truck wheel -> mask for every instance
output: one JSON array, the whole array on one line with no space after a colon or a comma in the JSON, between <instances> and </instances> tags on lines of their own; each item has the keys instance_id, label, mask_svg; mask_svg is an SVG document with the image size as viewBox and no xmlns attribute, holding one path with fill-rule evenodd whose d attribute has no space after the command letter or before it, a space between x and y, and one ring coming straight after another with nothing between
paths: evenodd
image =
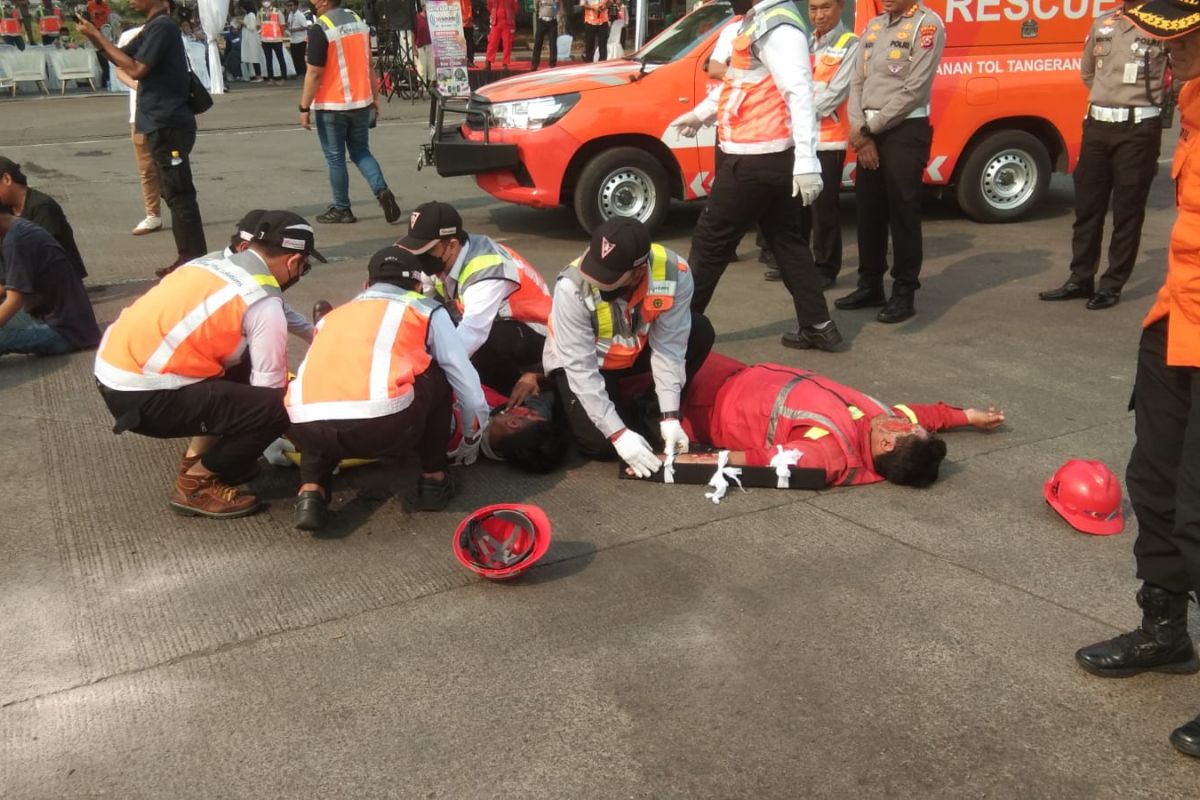
<instances>
[{"instance_id":1,"label":"truck wheel","mask_svg":"<svg viewBox=\"0 0 1200 800\"><path fill-rule=\"evenodd\" d=\"M1039 139L1025 131L1009 130L991 134L977 143L964 164L957 185L957 199L961 208L975 221L986 223L1003 223L1016 221L1024 217L1043 201L1048 187L1052 168L1047 149Z\"/></svg>"},{"instance_id":2,"label":"truck wheel","mask_svg":"<svg viewBox=\"0 0 1200 800\"><path fill-rule=\"evenodd\" d=\"M574 191L574 206L579 223L589 233L610 217L631 217L642 222L653 232L663 220L669 207L670 193L666 172L658 160L648 153L635 147L617 147L600 153L587 163L580 175Z\"/></svg>"}]
</instances>

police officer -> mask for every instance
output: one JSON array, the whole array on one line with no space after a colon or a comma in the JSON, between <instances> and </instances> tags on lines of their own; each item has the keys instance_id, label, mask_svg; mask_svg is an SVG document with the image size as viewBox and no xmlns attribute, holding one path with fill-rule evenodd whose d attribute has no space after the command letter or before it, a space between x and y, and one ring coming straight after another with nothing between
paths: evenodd
<instances>
[{"instance_id":1,"label":"police officer","mask_svg":"<svg viewBox=\"0 0 1200 800\"><path fill-rule=\"evenodd\" d=\"M1088 112L1084 122L1080 157L1074 174L1075 205L1070 276L1062 287L1039 293L1040 300L1053 301L1088 298L1087 308L1093 310L1111 308L1119 302L1122 289L1131 274L1137 257L1148 195L1156 172L1161 143L1164 78L1167 60L1164 45L1138 29L1125 12L1142 4L1143 0L1124 3L1124 9L1096 20L1085 41L1081 62L1082 81L1090 88ZM1109 248L1109 267L1095 286L1110 198L1113 212L1113 230Z\"/></svg>"},{"instance_id":2,"label":"police officer","mask_svg":"<svg viewBox=\"0 0 1200 800\"><path fill-rule=\"evenodd\" d=\"M857 152L856 191L859 259L858 289L834 303L840 310L883 306L876 318L883 323L898 323L915 315L914 299L923 258L920 204L924 171L929 157L932 135L929 118L931 89L945 44L945 30L941 17L916 0L882 0L884 13L870 21L864 31L857 68L853 72L849 102L850 142ZM889 229L892 236L893 262L892 269L893 285L890 300L884 294Z\"/></svg>"}]
</instances>

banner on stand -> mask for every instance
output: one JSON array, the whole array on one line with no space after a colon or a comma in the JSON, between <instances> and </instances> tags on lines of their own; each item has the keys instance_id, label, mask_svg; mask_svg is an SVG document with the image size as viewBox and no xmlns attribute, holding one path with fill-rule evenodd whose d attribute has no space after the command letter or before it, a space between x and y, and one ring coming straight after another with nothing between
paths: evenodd
<instances>
[{"instance_id":1,"label":"banner on stand","mask_svg":"<svg viewBox=\"0 0 1200 800\"><path fill-rule=\"evenodd\" d=\"M467 71L468 67L466 46L459 0L428 0L426 11L433 53L435 79L440 95L453 97L469 97L471 92Z\"/></svg>"}]
</instances>

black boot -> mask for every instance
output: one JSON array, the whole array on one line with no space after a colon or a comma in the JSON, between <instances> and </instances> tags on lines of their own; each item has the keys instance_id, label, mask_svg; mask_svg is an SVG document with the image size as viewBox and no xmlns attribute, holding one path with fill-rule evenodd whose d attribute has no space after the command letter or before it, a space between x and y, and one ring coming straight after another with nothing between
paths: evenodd
<instances>
[{"instance_id":1,"label":"black boot","mask_svg":"<svg viewBox=\"0 0 1200 800\"><path fill-rule=\"evenodd\" d=\"M1145 584L1137 593L1137 603L1143 610L1143 619L1140 627L1136 630L1076 651L1076 659L1082 668L1095 675L1103 677L1128 677L1147 671L1170 673L1194 673L1200 670L1200 662L1187 631L1187 610L1189 595L1172 593L1153 585Z\"/></svg>"},{"instance_id":2,"label":"black boot","mask_svg":"<svg viewBox=\"0 0 1200 800\"><path fill-rule=\"evenodd\" d=\"M1173 731L1170 736L1170 740L1173 746L1180 752L1190 756L1200 758L1200 716Z\"/></svg>"}]
</instances>

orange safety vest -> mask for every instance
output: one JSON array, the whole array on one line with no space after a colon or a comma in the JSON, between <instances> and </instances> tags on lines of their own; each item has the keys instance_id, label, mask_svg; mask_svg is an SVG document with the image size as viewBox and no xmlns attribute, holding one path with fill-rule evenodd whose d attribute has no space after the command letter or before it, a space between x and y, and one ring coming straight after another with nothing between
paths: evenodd
<instances>
[{"instance_id":1,"label":"orange safety vest","mask_svg":"<svg viewBox=\"0 0 1200 800\"><path fill-rule=\"evenodd\" d=\"M1181 117L1181 130L1172 165L1172 176L1176 183L1176 202L1178 215L1171 234L1166 280L1143 324L1147 327L1169 316L1167 342L1167 366L1200 368L1200 81L1190 81L1185 84L1178 101Z\"/></svg>"},{"instance_id":2,"label":"orange safety vest","mask_svg":"<svg viewBox=\"0 0 1200 800\"><path fill-rule=\"evenodd\" d=\"M463 27L466 28L473 27L473 10L471 0L460 0L460 7Z\"/></svg>"},{"instance_id":3,"label":"orange safety vest","mask_svg":"<svg viewBox=\"0 0 1200 800\"><path fill-rule=\"evenodd\" d=\"M575 284L592 316L593 327L596 337L596 347L601 369L613 370L631 367L646 345L651 327L655 319L673 306L679 274L688 270L686 262L675 253L659 244L652 244L649 267L640 284L628 299L605 300L596 286L585 279L579 269L582 257L576 259L559 275L559 280L567 280ZM553 336L553 321L549 320L550 331Z\"/></svg>"},{"instance_id":4,"label":"orange safety vest","mask_svg":"<svg viewBox=\"0 0 1200 800\"><path fill-rule=\"evenodd\" d=\"M45 35L59 35L61 31L62 23L60 15L62 11L55 9L53 13L48 13L42 8L38 21L38 29L40 34Z\"/></svg>"},{"instance_id":5,"label":"orange safety vest","mask_svg":"<svg viewBox=\"0 0 1200 800\"><path fill-rule=\"evenodd\" d=\"M818 141L817 150L844 150L849 147L848 96L831 115L819 119ZM831 83L843 62L849 47L858 38L851 32L847 31L841 35L833 45L812 56L812 72L814 82Z\"/></svg>"},{"instance_id":6,"label":"orange safety vest","mask_svg":"<svg viewBox=\"0 0 1200 800\"><path fill-rule=\"evenodd\" d=\"M718 122L720 139L725 142L740 145L739 152L779 152L792 146L790 113L783 96L775 84L768 69L754 53L753 44L777 26L788 25L796 27L807 36L805 23L789 0L761 9L744 19L734 40L730 64L724 76L718 103Z\"/></svg>"},{"instance_id":7,"label":"orange safety vest","mask_svg":"<svg viewBox=\"0 0 1200 800\"><path fill-rule=\"evenodd\" d=\"M243 320L248 307L262 300L280 296L280 286L260 257L251 250L225 258L215 253L185 263L123 311L104 334L95 361L95 376L100 382L114 389L132 391L176 389L224 374L225 368L240 361L247 344L243 334Z\"/></svg>"},{"instance_id":8,"label":"orange safety vest","mask_svg":"<svg viewBox=\"0 0 1200 800\"><path fill-rule=\"evenodd\" d=\"M603 25L609 23L608 4L607 0L602 0L598 5L594 5L590 2L584 6L584 23L590 25Z\"/></svg>"},{"instance_id":9,"label":"orange safety vest","mask_svg":"<svg viewBox=\"0 0 1200 800\"><path fill-rule=\"evenodd\" d=\"M283 41L283 30L279 15L276 11L271 11L264 20L261 25L261 38L263 42L273 43Z\"/></svg>"},{"instance_id":10,"label":"orange safety vest","mask_svg":"<svg viewBox=\"0 0 1200 800\"><path fill-rule=\"evenodd\" d=\"M292 423L339 419L371 419L400 412L412 404L414 379L428 368L432 360L427 347L430 317L441 305L418 293L379 282L358 295L350 302L328 313L316 326L313 342L286 394L285 405Z\"/></svg>"},{"instance_id":11,"label":"orange safety vest","mask_svg":"<svg viewBox=\"0 0 1200 800\"><path fill-rule=\"evenodd\" d=\"M5 17L0 17L0 35L7 36L21 36L21 29L19 12L14 7L11 16Z\"/></svg>"},{"instance_id":12,"label":"orange safety vest","mask_svg":"<svg viewBox=\"0 0 1200 800\"><path fill-rule=\"evenodd\" d=\"M336 8L319 18L328 42L326 66L311 107L316 110L333 110L344 111L365 108L373 103L373 93L370 80L371 70L371 53L368 27L358 15L348 9Z\"/></svg>"},{"instance_id":13,"label":"orange safety vest","mask_svg":"<svg viewBox=\"0 0 1200 800\"><path fill-rule=\"evenodd\" d=\"M451 269L444 282L439 280L437 287L439 293L456 304L461 315L465 310L462 296L470 285L487 280L506 280L518 286L501 305L497 317L525 323L544 335L552 303L551 293L542 276L522 257L511 249L485 236L470 235L466 244L464 256L456 268Z\"/></svg>"}]
</instances>

